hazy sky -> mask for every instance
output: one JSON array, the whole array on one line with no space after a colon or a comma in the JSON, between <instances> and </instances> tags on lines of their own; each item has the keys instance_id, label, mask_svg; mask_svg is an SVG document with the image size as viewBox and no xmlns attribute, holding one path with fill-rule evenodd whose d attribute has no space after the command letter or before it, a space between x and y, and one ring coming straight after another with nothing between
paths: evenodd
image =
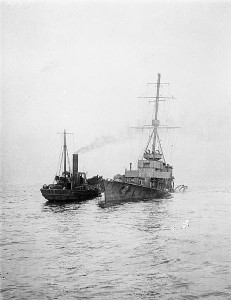
<instances>
[{"instance_id":1,"label":"hazy sky","mask_svg":"<svg viewBox=\"0 0 231 300\"><path fill-rule=\"evenodd\" d=\"M1 50L2 65L1 69L2 127L2 174L4 179L11 181L23 180L41 184L52 182L57 168L60 146L60 138L57 133L66 129L76 135L67 137L70 153L81 148L104 136L114 137L116 142L96 150L80 155L80 169L87 171L89 177L98 174L107 178L124 171L131 161L134 167L139 150L135 140L135 134L129 128L138 124L143 119L144 101L136 98L147 93L147 82L156 81L157 73L161 73L163 81L171 83L169 90L177 99L170 103L169 125L183 126L181 130L172 132L177 142L174 147L174 155L169 156L169 163L173 164L176 183L204 182L214 180L231 179L231 32L231 1L40 1L4 0L1 5L1 27L2 31Z\"/></svg>"}]
</instances>

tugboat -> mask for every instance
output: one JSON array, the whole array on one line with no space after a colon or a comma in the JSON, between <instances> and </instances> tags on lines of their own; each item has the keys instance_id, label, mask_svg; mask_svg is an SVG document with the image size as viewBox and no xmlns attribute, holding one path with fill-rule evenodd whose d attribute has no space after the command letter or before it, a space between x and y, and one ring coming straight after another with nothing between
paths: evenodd
<instances>
[{"instance_id":1,"label":"tugboat","mask_svg":"<svg viewBox=\"0 0 231 300\"><path fill-rule=\"evenodd\" d=\"M171 198L171 193L174 192L174 184L173 167L166 163L163 153L158 132L158 127L167 128L180 128L178 127L174 127L160 126L160 122L158 118L159 101L163 101L163 98L170 98L168 97L160 97L160 85L163 84L159 81L162 75L158 74L157 84L156 82L157 89L155 97L139 97L142 98L154 98L155 106L151 125L140 127L138 127L143 129L148 128L152 130L146 147L144 151L142 159L138 160L138 165L136 170L132 170L131 163L129 170L125 170L125 175L118 175L114 176L113 180L103 180L105 200L105 204L112 204L120 202L151 199ZM151 149L149 149L149 145L152 141Z\"/></svg>"},{"instance_id":2,"label":"tugboat","mask_svg":"<svg viewBox=\"0 0 231 300\"><path fill-rule=\"evenodd\" d=\"M60 201L64 202L88 200L100 196L100 191L97 187L93 185L89 185L86 178L86 172L78 172L78 154L73 154L73 163L72 174L70 171L70 163L69 166L69 171L67 171L67 159L69 160L67 147L66 142L66 129L63 133L64 139L62 157L60 164L60 170L63 163L63 171L61 177L60 174L55 176L54 183L48 185L44 184L40 190L44 198L50 201Z\"/></svg>"}]
</instances>

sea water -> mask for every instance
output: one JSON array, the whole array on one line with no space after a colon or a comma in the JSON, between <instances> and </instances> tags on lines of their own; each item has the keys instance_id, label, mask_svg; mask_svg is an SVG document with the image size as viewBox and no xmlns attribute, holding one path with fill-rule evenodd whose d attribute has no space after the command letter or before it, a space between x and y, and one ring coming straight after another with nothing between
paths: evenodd
<instances>
[{"instance_id":1,"label":"sea water","mask_svg":"<svg viewBox=\"0 0 231 300\"><path fill-rule=\"evenodd\" d=\"M38 185L12 185L8 184L2 187L2 198L1 208L2 212L1 267L1 291L2 299L166 299L231 299L231 238L230 227L231 189L228 185L213 186L193 186L183 193L175 193L171 199L154 201L127 203L115 206L103 208L98 205L100 198L84 202L58 205L47 203L40 193Z\"/></svg>"}]
</instances>

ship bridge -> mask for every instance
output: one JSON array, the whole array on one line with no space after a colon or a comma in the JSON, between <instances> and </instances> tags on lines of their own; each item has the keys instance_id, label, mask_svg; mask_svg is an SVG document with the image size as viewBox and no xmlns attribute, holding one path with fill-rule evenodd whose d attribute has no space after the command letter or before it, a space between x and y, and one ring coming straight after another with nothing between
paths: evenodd
<instances>
[{"instance_id":1,"label":"ship bridge","mask_svg":"<svg viewBox=\"0 0 231 300\"><path fill-rule=\"evenodd\" d=\"M155 160L151 160L141 159L143 160L138 160L138 169L136 170L125 170L125 178L133 178L135 181L135 177L137 180L142 179L146 179L150 180L150 178L169 179L173 178L172 177L172 166L168 165L167 163L167 166L164 162Z\"/></svg>"}]
</instances>

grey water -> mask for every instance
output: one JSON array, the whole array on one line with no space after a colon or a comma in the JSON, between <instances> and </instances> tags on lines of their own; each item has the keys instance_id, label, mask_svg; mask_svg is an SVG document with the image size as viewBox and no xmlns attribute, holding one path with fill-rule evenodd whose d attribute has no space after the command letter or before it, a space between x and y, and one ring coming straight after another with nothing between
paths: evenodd
<instances>
[{"instance_id":1,"label":"grey water","mask_svg":"<svg viewBox=\"0 0 231 300\"><path fill-rule=\"evenodd\" d=\"M192 186L186 193L175 193L171 199L154 201L128 203L111 207L102 208L98 204L100 198L80 203L72 203L60 205L47 203L40 193L38 185L7 185L2 187L1 210L2 214L1 265L1 299L165 299L231 299L231 236L230 232L231 192L230 185Z\"/></svg>"}]
</instances>

